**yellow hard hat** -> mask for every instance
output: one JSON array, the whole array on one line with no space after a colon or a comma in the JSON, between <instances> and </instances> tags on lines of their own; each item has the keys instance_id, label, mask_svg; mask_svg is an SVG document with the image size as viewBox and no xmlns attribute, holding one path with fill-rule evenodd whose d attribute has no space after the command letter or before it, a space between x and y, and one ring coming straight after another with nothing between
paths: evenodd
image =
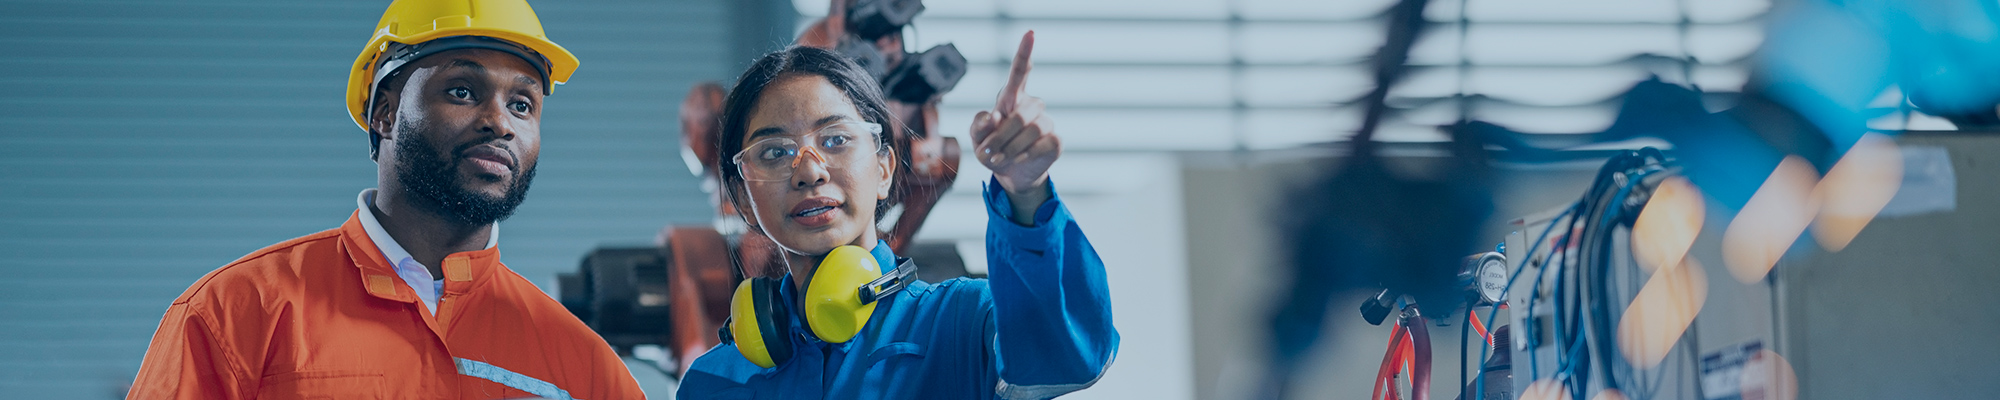
<instances>
[{"instance_id":1,"label":"yellow hard hat","mask_svg":"<svg viewBox=\"0 0 2000 400\"><path fill-rule=\"evenodd\" d=\"M384 62L383 56L396 47L421 44L443 38L464 37L497 39L527 52L509 51L534 61L541 61L537 66L545 69L545 93L551 93L554 85L566 82L580 63L572 53L547 38L536 15L525 0L394 0L379 22L371 40L357 58L351 71L347 91L347 106L355 122L365 131L368 101L384 71L376 71ZM504 51L510 49L474 44L452 48L493 48Z\"/></svg>"}]
</instances>

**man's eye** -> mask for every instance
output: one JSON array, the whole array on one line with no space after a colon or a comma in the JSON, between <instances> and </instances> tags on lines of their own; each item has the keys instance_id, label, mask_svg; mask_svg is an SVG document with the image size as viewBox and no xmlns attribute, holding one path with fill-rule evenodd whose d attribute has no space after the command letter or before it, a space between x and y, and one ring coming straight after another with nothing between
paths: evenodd
<instances>
[{"instance_id":1,"label":"man's eye","mask_svg":"<svg viewBox=\"0 0 2000 400\"><path fill-rule=\"evenodd\" d=\"M510 109L517 113L526 114L531 110L527 102L514 102L509 104Z\"/></svg>"},{"instance_id":2,"label":"man's eye","mask_svg":"<svg viewBox=\"0 0 2000 400\"><path fill-rule=\"evenodd\" d=\"M455 87L447 90L447 94L455 98L464 99L471 99L472 93L470 90L462 87Z\"/></svg>"}]
</instances>

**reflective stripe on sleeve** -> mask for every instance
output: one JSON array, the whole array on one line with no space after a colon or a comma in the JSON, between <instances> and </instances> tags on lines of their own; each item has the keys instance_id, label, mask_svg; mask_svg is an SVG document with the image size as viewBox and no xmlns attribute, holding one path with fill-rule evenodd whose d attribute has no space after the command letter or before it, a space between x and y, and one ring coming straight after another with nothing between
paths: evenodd
<instances>
[{"instance_id":1,"label":"reflective stripe on sleeve","mask_svg":"<svg viewBox=\"0 0 2000 400\"><path fill-rule=\"evenodd\" d=\"M461 375L484 379L535 395L550 400L579 400L571 397L570 393L548 382L517 373L483 362L461 358L453 358L457 369Z\"/></svg>"}]
</instances>

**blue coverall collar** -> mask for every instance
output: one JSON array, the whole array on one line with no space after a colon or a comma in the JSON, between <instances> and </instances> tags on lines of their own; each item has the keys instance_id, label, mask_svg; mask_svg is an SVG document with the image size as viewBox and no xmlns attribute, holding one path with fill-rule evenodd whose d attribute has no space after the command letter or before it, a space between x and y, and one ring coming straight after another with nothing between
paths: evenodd
<instances>
[{"instance_id":1,"label":"blue coverall collar","mask_svg":"<svg viewBox=\"0 0 2000 400\"><path fill-rule=\"evenodd\" d=\"M892 251L886 241L878 240L876 246L870 251L872 256L876 259L880 271L885 274L897 267L896 259L897 257Z\"/></svg>"}]
</instances>

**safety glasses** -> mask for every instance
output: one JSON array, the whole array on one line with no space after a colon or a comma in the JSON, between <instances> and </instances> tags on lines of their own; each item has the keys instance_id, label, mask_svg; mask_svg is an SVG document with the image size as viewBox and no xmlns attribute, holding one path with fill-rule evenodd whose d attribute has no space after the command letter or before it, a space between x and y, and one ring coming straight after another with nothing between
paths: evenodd
<instances>
[{"instance_id":1,"label":"safety glasses","mask_svg":"<svg viewBox=\"0 0 2000 400\"><path fill-rule=\"evenodd\" d=\"M746 181L789 181L798 165L810 155L829 170L833 170L869 161L878 146L877 137L882 131L882 125L870 122L847 120L824 127L812 133L795 137L775 137L755 141L731 158Z\"/></svg>"}]
</instances>

